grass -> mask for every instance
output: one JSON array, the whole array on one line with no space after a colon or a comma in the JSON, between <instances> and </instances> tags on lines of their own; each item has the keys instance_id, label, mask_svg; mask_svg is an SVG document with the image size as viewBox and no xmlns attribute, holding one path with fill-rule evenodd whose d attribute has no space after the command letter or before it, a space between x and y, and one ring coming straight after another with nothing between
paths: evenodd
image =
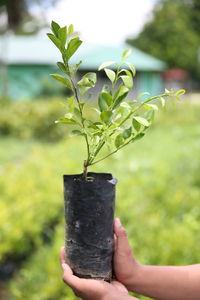
<instances>
[{"instance_id":1,"label":"grass","mask_svg":"<svg viewBox=\"0 0 200 300\"><path fill-rule=\"evenodd\" d=\"M166 114L160 114L155 124L144 139L128 147L123 151L95 166L91 170L98 172L112 172L114 176L118 178L116 206L116 215L120 217L127 230L132 247L137 258L143 263L161 265L180 265L196 263L200 261L199 249L200 245L199 223L200 219L200 209L199 205L200 193L200 127L199 122L200 106L178 105L178 108L169 110ZM59 250L63 243L64 236L62 210L63 205L62 186L62 174L81 172L85 153L82 138L73 138L56 143L47 144L32 141L28 143L13 139L1 139L5 149L0 151L0 155L4 169L0 183L1 203L0 216L2 221L0 226L1 234L0 252L3 258L5 253L12 253L30 250L30 238L35 242L35 251L23 265L21 269L9 283L9 296L2 300L12 300L27 299L32 300L77 299L67 287L62 284L60 267L58 262ZM54 233L50 232L52 243L46 244L39 238L45 224L57 217L59 222Z\"/></svg>"}]
</instances>

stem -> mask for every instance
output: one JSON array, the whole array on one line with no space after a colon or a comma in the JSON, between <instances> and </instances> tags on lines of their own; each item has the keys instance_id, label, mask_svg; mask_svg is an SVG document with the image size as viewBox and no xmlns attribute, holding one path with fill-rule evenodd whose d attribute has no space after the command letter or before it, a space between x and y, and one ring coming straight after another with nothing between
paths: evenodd
<instances>
[{"instance_id":1,"label":"stem","mask_svg":"<svg viewBox=\"0 0 200 300\"><path fill-rule=\"evenodd\" d=\"M77 90L75 85L72 79L72 77L70 71L69 72L70 76L69 75L70 81L71 83L74 91L75 97L76 98L80 113L81 117L81 120L82 128L85 129L85 127L83 115L83 111L81 107L79 98ZM89 165L90 157L90 149L89 144L88 137L85 133L84 135L85 141L86 141L87 151L87 160L84 161L84 171L83 169L84 177L86 172L86 178L87 176L87 166ZM66 67L69 70L69 66L67 62L66 64L64 57L63 56L63 60Z\"/></svg>"},{"instance_id":2,"label":"stem","mask_svg":"<svg viewBox=\"0 0 200 300\"><path fill-rule=\"evenodd\" d=\"M114 154L130 143L131 141L135 139L135 137L134 137L120 147L115 150L109 154L98 160L90 164L91 165L93 165L105 159ZM137 138L137 135L136 136Z\"/></svg>"},{"instance_id":3,"label":"stem","mask_svg":"<svg viewBox=\"0 0 200 300\"><path fill-rule=\"evenodd\" d=\"M84 160L83 174L83 177L86 182L87 180L87 167L88 165L86 160Z\"/></svg>"}]
</instances>

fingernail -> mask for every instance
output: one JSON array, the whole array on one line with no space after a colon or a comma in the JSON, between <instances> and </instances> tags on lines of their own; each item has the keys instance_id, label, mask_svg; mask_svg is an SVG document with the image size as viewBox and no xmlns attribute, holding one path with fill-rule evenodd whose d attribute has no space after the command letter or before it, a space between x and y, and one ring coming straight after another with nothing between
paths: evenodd
<instances>
[{"instance_id":1,"label":"fingernail","mask_svg":"<svg viewBox=\"0 0 200 300\"><path fill-rule=\"evenodd\" d=\"M119 218L116 218L117 223L119 227L122 227L121 222Z\"/></svg>"},{"instance_id":2,"label":"fingernail","mask_svg":"<svg viewBox=\"0 0 200 300\"><path fill-rule=\"evenodd\" d=\"M67 269L67 265L63 263L62 266L63 270L66 270Z\"/></svg>"}]
</instances>

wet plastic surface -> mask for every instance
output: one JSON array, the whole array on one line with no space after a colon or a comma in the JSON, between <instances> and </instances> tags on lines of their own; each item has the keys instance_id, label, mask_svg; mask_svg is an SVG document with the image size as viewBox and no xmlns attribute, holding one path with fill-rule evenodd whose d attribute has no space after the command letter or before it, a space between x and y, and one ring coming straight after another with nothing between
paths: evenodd
<instances>
[{"instance_id":1,"label":"wet plastic surface","mask_svg":"<svg viewBox=\"0 0 200 300\"><path fill-rule=\"evenodd\" d=\"M66 257L69 264L77 276L87 278L91 278L107 280L111 280L112 274L113 237L113 224L114 214L115 192L115 185L117 181L113 178L111 174L103 173L90 173L87 175L94 178L94 181L83 181L82 174L76 175L64 175L64 187L66 231L65 240Z\"/></svg>"}]
</instances>

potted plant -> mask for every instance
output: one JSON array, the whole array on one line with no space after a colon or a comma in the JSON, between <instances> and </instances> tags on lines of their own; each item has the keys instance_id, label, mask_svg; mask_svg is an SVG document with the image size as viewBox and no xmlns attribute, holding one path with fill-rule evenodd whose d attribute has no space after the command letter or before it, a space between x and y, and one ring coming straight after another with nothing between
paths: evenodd
<instances>
[{"instance_id":1,"label":"potted plant","mask_svg":"<svg viewBox=\"0 0 200 300\"><path fill-rule=\"evenodd\" d=\"M71 134L80 136L84 139L87 150L87 156L83 163L83 170L81 174L73 175L64 175L64 189L66 232L65 239L66 259L76 275L80 277L111 280L112 274L113 229L115 191L116 180L111 174L88 172L89 167L98 163L129 145L143 138L153 121L155 113L158 109L155 101L160 102L163 108L167 98L179 100L179 96L183 94L185 90L179 90L178 92L165 90L161 95L151 96L147 93L141 93L134 101L127 96L132 88L136 71L133 65L127 59L131 52L130 48L124 51L119 64L112 61L102 63L98 70L104 70L111 84L103 86L101 91L97 96L97 100L94 104L95 119L86 118L85 109L87 103L84 99L88 91L96 85L96 73L88 72L77 82L76 77L81 61L74 65L70 65L70 60L82 43L78 35L75 35L73 25L61 27L53 20L51 26L52 32L47 34L61 53L62 61L56 63L63 75L51 73L51 76L71 90L72 95L66 99L66 114L55 122L72 126ZM107 153L100 156L104 148L107 148ZM142 101L144 95L149 96Z\"/></svg>"}]
</instances>

